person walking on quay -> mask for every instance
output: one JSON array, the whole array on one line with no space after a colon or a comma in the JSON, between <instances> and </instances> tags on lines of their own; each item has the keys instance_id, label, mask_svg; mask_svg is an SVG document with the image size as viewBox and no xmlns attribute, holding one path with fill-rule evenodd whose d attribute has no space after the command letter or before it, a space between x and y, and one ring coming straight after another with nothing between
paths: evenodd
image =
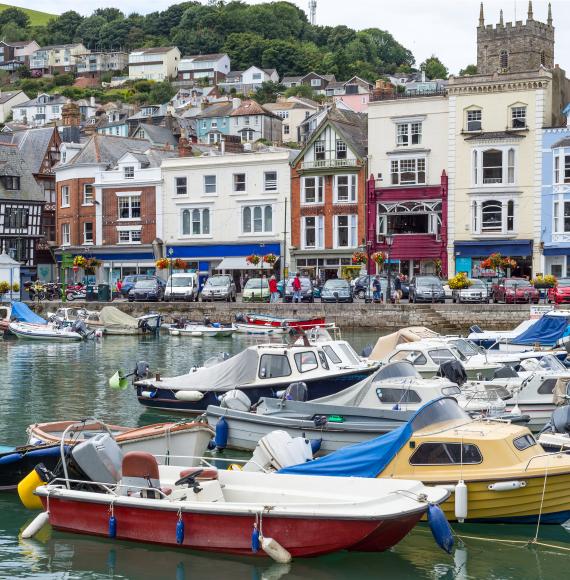
<instances>
[{"instance_id":1,"label":"person walking on quay","mask_svg":"<svg viewBox=\"0 0 570 580\"><path fill-rule=\"evenodd\" d=\"M277 303L279 300L279 294L277 286L277 283L276 279L274 275L273 274L270 278L269 282L270 298L270 302L273 303Z\"/></svg>"},{"instance_id":2,"label":"person walking on quay","mask_svg":"<svg viewBox=\"0 0 570 580\"><path fill-rule=\"evenodd\" d=\"M400 275L396 275L395 278L394 282L395 296L395 302L399 304L402 296L402 291L401 289L402 287Z\"/></svg>"},{"instance_id":3,"label":"person walking on quay","mask_svg":"<svg viewBox=\"0 0 570 580\"><path fill-rule=\"evenodd\" d=\"M301 301L301 285L300 274L301 273L297 272L294 279L293 280L292 284L293 292L292 302L295 303L300 303Z\"/></svg>"},{"instance_id":4,"label":"person walking on quay","mask_svg":"<svg viewBox=\"0 0 570 580\"><path fill-rule=\"evenodd\" d=\"M374 302L381 302L382 300L381 284L379 275L376 275L376 276L373 281L373 298Z\"/></svg>"}]
</instances>

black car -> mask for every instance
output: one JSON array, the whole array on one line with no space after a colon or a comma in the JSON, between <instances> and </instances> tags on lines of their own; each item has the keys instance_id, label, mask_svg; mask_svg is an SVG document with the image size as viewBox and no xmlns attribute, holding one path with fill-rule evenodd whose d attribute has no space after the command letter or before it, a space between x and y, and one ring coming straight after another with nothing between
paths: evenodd
<instances>
[{"instance_id":1,"label":"black car","mask_svg":"<svg viewBox=\"0 0 570 580\"><path fill-rule=\"evenodd\" d=\"M164 289L166 282L159 277L146 274L138 274L136 275L126 275L122 281L121 294L124 297L128 297L130 291L135 285L137 281L144 280L156 280Z\"/></svg>"},{"instance_id":2,"label":"black car","mask_svg":"<svg viewBox=\"0 0 570 580\"><path fill-rule=\"evenodd\" d=\"M350 282L342 279L331 279L326 281L321 291L321 302L343 302L352 303L353 299Z\"/></svg>"},{"instance_id":3,"label":"black car","mask_svg":"<svg viewBox=\"0 0 570 580\"><path fill-rule=\"evenodd\" d=\"M300 277L301 285L301 302L314 302L313 287L311 280L307 277ZM294 277L287 279L285 287L285 291L284 302L292 302L293 296L293 283Z\"/></svg>"},{"instance_id":4,"label":"black car","mask_svg":"<svg viewBox=\"0 0 570 580\"><path fill-rule=\"evenodd\" d=\"M138 301L160 301L164 299L164 288L155 278L149 278L151 279L137 281L134 286L129 290L128 297L129 302Z\"/></svg>"},{"instance_id":5,"label":"black car","mask_svg":"<svg viewBox=\"0 0 570 580\"><path fill-rule=\"evenodd\" d=\"M410 282L409 293L409 302L424 302L429 303L434 302L445 303L445 291L441 280L435 276L414 276Z\"/></svg>"}]
</instances>

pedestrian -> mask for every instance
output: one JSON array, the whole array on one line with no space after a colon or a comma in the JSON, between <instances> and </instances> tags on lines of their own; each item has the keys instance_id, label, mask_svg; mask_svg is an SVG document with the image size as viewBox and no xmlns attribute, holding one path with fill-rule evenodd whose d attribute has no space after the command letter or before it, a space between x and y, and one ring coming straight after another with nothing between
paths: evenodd
<instances>
[{"instance_id":1,"label":"pedestrian","mask_svg":"<svg viewBox=\"0 0 570 580\"><path fill-rule=\"evenodd\" d=\"M382 300L382 296L381 285L380 276L378 275L377 274L373 281L373 298L374 302L381 302Z\"/></svg>"},{"instance_id":2,"label":"pedestrian","mask_svg":"<svg viewBox=\"0 0 570 580\"><path fill-rule=\"evenodd\" d=\"M394 283L395 295L395 299L396 303L400 303L400 302L402 295L402 287L401 280L399 275L396 275L395 278Z\"/></svg>"},{"instance_id":3,"label":"pedestrian","mask_svg":"<svg viewBox=\"0 0 570 580\"><path fill-rule=\"evenodd\" d=\"M295 303L300 303L301 301L301 285L300 274L301 273L297 272L294 279L293 280L292 284L293 292L292 302Z\"/></svg>"},{"instance_id":4,"label":"pedestrian","mask_svg":"<svg viewBox=\"0 0 570 580\"><path fill-rule=\"evenodd\" d=\"M273 303L277 303L279 300L279 294L277 286L277 283L276 279L274 275L273 274L270 278L269 282L270 298L270 302Z\"/></svg>"},{"instance_id":5,"label":"pedestrian","mask_svg":"<svg viewBox=\"0 0 570 580\"><path fill-rule=\"evenodd\" d=\"M121 279L118 279L116 283L116 284L117 291L120 295L122 287L122 283Z\"/></svg>"}]
</instances>

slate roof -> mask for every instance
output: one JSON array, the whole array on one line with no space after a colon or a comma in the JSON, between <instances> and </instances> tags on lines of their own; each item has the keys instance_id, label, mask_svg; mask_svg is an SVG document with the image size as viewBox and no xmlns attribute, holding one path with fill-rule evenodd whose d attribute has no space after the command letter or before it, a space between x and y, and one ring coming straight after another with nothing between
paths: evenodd
<instances>
[{"instance_id":1,"label":"slate roof","mask_svg":"<svg viewBox=\"0 0 570 580\"><path fill-rule=\"evenodd\" d=\"M260 104L253 100L244 100L241 105L230 113L231 117L243 116L258 115L262 115L275 116L270 110L266 109Z\"/></svg>"},{"instance_id":2,"label":"slate roof","mask_svg":"<svg viewBox=\"0 0 570 580\"><path fill-rule=\"evenodd\" d=\"M77 46L81 44L80 42L75 42L77 43L64 44L60 44L41 46L39 50L49 50L67 48L71 48Z\"/></svg>"},{"instance_id":3,"label":"slate roof","mask_svg":"<svg viewBox=\"0 0 570 580\"><path fill-rule=\"evenodd\" d=\"M166 53L178 47L174 46L168 47L155 47L137 49L130 52L132 53L149 54L161 54ZM133 63L138 65L139 63ZM141 64L145 63L140 63Z\"/></svg>"},{"instance_id":4,"label":"slate roof","mask_svg":"<svg viewBox=\"0 0 570 580\"><path fill-rule=\"evenodd\" d=\"M24 157L15 145L0 143L0 176L16 176L20 177L20 190L6 190L0 178L0 198L6 199L44 202L44 194L38 185Z\"/></svg>"},{"instance_id":5,"label":"slate roof","mask_svg":"<svg viewBox=\"0 0 570 580\"><path fill-rule=\"evenodd\" d=\"M177 147L177 141L171 130L166 127L143 123L140 123L134 134L135 137L141 128L144 131L145 139L148 139L152 145L159 146L163 146L168 145L173 147Z\"/></svg>"},{"instance_id":6,"label":"slate roof","mask_svg":"<svg viewBox=\"0 0 570 580\"><path fill-rule=\"evenodd\" d=\"M231 102L221 102L219 103L215 103L209 106L202 110L200 114L196 115L196 118L201 118L224 117L229 116L233 110L233 106Z\"/></svg>"},{"instance_id":7,"label":"slate roof","mask_svg":"<svg viewBox=\"0 0 570 580\"><path fill-rule=\"evenodd\" d=\"M198 55L185 56L181 59L196 61L196 62L205 61L217 60L225 56L227 56L226 53L216 53L212 54Z\"/></svg>"},{"instance_id":8,"label":"slate roof","mask_svg":"<svg viewBox=\"0 0 570 580\"><path fill-rule=\"evenodd\" d=\"M28 101L21 103L17 105L18 108L27 107L33 107L38 105L43 106L49 106L61 104L62 105L67 102L67 98L62 95L49 95L49 100L46 102L39 102L39 97L44 95L38 95L37 97Z\"/></svg>"},{"instance_id":9,"label":"slate roof","mask_svg":"<svg viewBox=\"0 0 570 580\"><path fill-rule=\"evenodd\" d=\"M281 83L284 84L293 82L300 83L303 77L299 76L285 76L281 79Z\"/></svg>"},{"instance_id":10,"label":"slate roof","mask_svg":"<svg viewBox=\"0 0 570 580\"><path fill-rule=\"evenodd\" d=\"M24 91L20 91L6 92L2 91L0 95L0 104L3 104L9 101L13 98L19 94L23 92Z\"/></svg>"},{"instance_id":11,"label":"slate roof","mask_svg":"<svg viewBox=\"0 0 570 580\"><path fill-rule=\"evenodd\" d=\"M26 160L33 174L39 173L49 145L54 133L57 129L53 127L40 128L30 129L23 131L17 131L12 134L12 143L16 145Z\"/></svg>"},{"instance_id":12,"label":"slate roof","mask_svg":"<svg viewBox=\"0 0 570 580\"><path fill-rule=\"evenodd\" d=\"M150 142L146 140L129 138L95 133L88 140L80 153L64 166L69 167L74 165L95 164L105 164L111 167L115 165L118 159L122 157L127 151L143 153L151 148Z\"/></svg>"},{"instance_id":13,"label":"slate roof","mask_svg":"<svg viewBox=\"0 0 570 580\"><path fill-rule=\"evenodd\" d=\"M168 104L163 104L161 105L151 105L144 107L138 112L128 118L128 120L145 119L150 116L154 117L161 116L166 116ZM145 109L151 106L158 108L149 115Z\"/></svg>"}]
</instances>

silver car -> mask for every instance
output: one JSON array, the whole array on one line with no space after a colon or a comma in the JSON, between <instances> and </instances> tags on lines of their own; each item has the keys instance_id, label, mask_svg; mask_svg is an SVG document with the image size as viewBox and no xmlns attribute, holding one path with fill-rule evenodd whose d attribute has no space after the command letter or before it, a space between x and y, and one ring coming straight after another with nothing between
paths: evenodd
<instances>
[{"instance_id":1,"label":"silver car","mask_svg":"<svg viewBox=\"0 0 570 580\"><path fill-rule=\"evenodd\" d=\"M487 284L483 280L477 279L469 279L470 285L468 288L460 289L461 290L456 289L452 291L452 299L453 303L489 303L490 299L489 288Z\"/></svg>"},{"instance_id":2,"label":"silver car","mask_svg":"<svg viewBox=\"0 0 570 580\"><path fill-rule=\"evenodd\" d=\"M237 294L236 286L232 278L227 275L216 275L208 278L203 287L201 294L201 302L209 301L224 300L229 302L231 301L235 302Z\"/></svg>"}]
</instances>

